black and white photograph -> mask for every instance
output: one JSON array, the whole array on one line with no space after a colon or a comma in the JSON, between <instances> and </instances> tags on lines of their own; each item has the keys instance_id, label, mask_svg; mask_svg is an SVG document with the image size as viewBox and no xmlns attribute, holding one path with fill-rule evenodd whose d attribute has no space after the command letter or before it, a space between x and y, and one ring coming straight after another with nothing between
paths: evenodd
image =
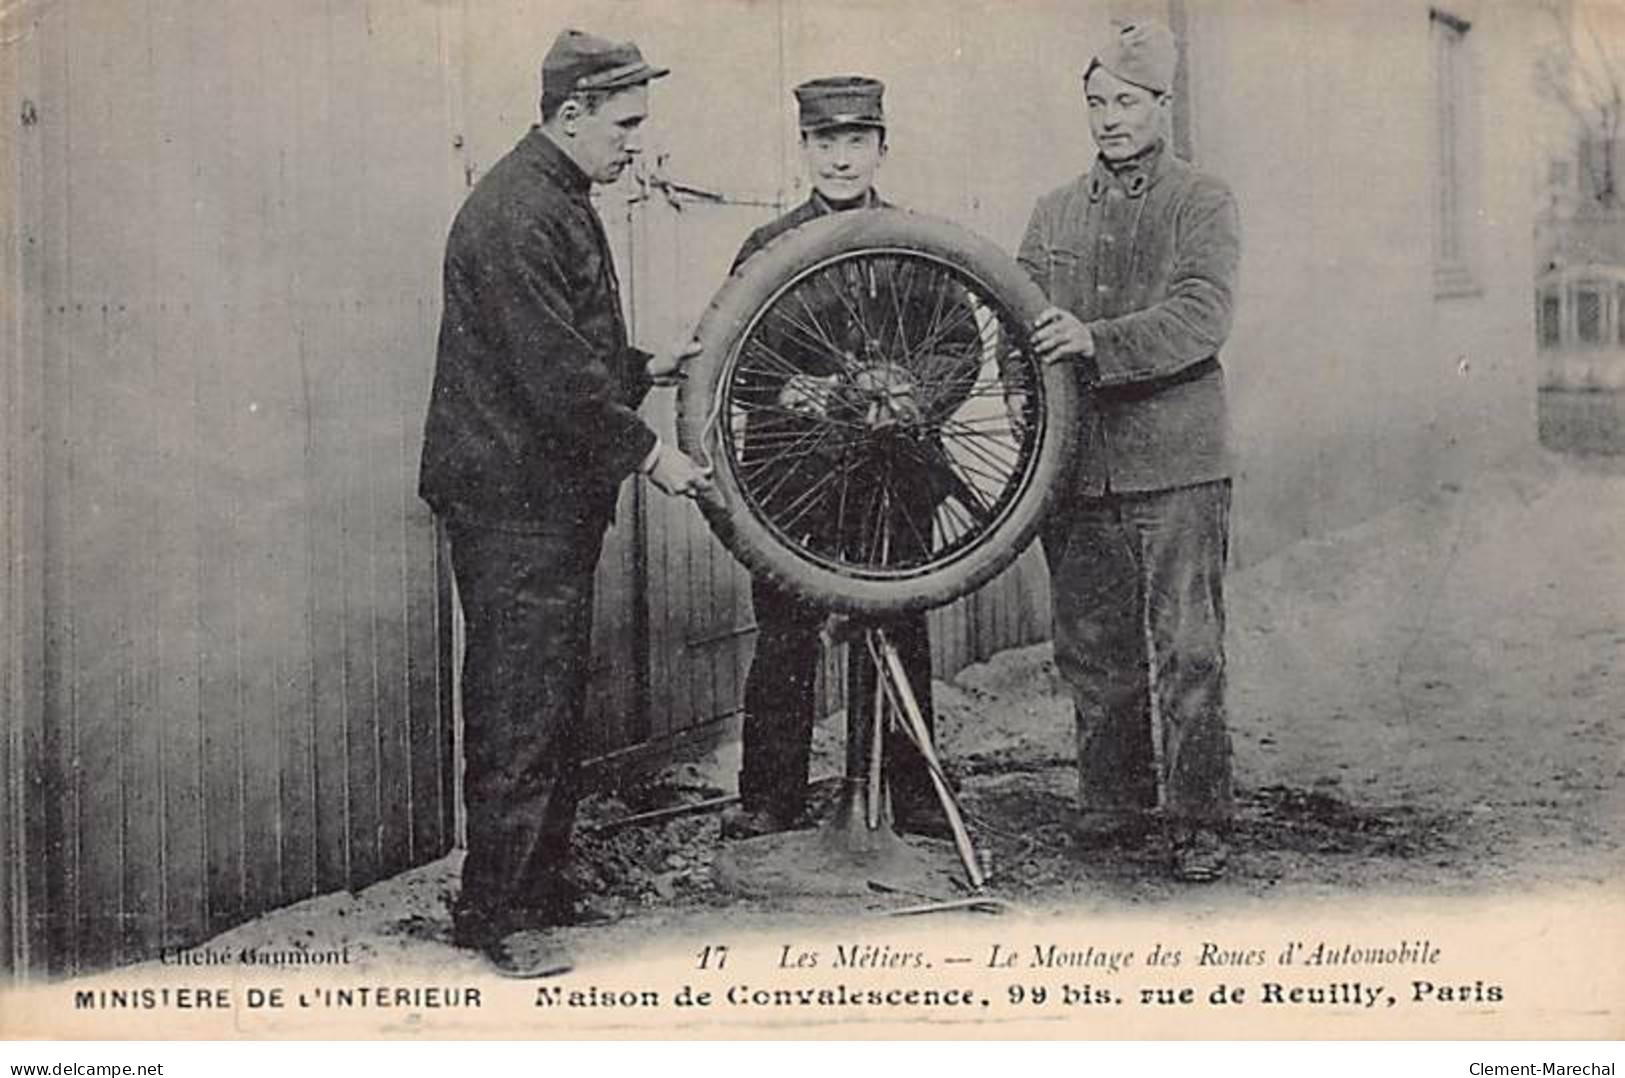
<instances>
[{"instance_id":1,"label":"black and white photograph","mask_svg":"<svg viewBox=\"0 0 1625 1078\"><path fill-rule=\"evenodd\" d=\"M0 808L0 1035L19 1040L306 1038L1612 1040L1625 1036L1625 29L1621 0L16 0L0 6Z\"/></svg>"}]
</instances>

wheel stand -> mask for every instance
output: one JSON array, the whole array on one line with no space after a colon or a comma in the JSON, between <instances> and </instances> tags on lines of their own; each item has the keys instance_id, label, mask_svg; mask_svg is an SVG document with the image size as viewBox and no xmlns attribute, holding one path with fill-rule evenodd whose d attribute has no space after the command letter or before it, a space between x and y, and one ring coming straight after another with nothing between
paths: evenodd
<instances>
[{"instance_id":1,"label":"wheel stand","mask_svg":"<svg viewBox=\"0 0 1625 1078\"><path fill-rule=\"evenodd\" d=\"M840 801L834 817L817 830L781 832L723 845L713 867L719 887L742 894L843 896L894 893L923 899L925 903L892 912L912 915L960 908L999 913L1007 904L982 894L986 878L954 795L947 782L918 703L895 647L881 628L863 630L863 648L876 668L876 691L870 722L851 718L856 709L848 707L845 773ZM958 880L942 842L907 843L894 832L889 794L883 776L884 731L893 721L923 757L954 838L954 846L972 894L956 901L935 898Z\"/></svg>"}]
</instances>

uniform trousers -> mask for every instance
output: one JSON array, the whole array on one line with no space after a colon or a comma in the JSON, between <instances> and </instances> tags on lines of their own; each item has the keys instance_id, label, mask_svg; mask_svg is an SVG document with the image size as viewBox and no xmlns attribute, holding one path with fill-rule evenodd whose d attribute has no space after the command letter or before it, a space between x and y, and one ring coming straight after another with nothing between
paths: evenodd
<instances>
[{"instance_id":1,"label":"uniform trousers","mask_svg":"<svg viewBox=\"0 0 1625 1078\"><path fill-rule=\"evenodd\" d=\"M739 783L742 804L750 810L793 816L803 809L807 793L812 735L816 706L814 687L820 659L820 630L829 611L768 579L756 577L751 586L758 636L745 690L742 741L743 757ZM929 730L934 728L931 688L931 654L925 613L873 620L867 624L884 629L897 650ZM896 804L933 805L935 797L923 759L901 731L888 730L883 748L884 769ZM849 645L847 687L849 726L871 720L876 684L875 667L860 636Z\"/></svg>"},{"instance_id":2,"label":"uniform trousers","mask_svg":"<svg viewBox=\"0 0 1625 1078\"><path fill-rule=\"evenodd\" d=\"M1226 723L1223 577L1228 554L1229 480L1157 492L1073 496L1048 520L1042 540L1051 578L1056 664L1074 700L1081 806L1087 810L1141 810L1160 806L1170 820L1221 826L1232 814L1231 745Z\"/></svg>"},{"instance_id":3,"label":"uniform trousers","mask_svg":"<svg viewBox=\"0 0 1625 1078\"><path fill-rule=\"evenodd\" d=\"M453 567L466 627L462 695L467 851L462 873L462 890L453 914L467 935L497 935L539 921L546 924L569 898L564 878L581 785L595 569L605 528L587 526L565 535L519 533L453 523L448 525Z\"/></svg>"}]
</instances>

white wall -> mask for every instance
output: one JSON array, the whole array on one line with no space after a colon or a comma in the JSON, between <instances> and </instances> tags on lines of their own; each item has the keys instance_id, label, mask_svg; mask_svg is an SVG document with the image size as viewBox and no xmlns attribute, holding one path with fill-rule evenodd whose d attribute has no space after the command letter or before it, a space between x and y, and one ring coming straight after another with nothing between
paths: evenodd
<instances>
[{"instance_id":1,"label":"white wall","mask_svg":"<svg viewBox=\"0 0 1625 1078\"><path fill-rule=\"evenodd\" d=\"M1530 183L1535 157L1528 136L1531 89L1526 12L1514 3L1468 3L1450 8L1469 19L1480 79L1476 235L1478 294L1435 298L1431 259L1435 136L1427 3L1260 0L1243 5L1192 4L1195 151L1200 163L1228 179L1241 202L1246 249L1237 324L1226 355L1240 465L1236 519L1240 559L1248 561L1297 538L1343 526L1533 443L1534 417Z\"/></svg>"}]
</instances>

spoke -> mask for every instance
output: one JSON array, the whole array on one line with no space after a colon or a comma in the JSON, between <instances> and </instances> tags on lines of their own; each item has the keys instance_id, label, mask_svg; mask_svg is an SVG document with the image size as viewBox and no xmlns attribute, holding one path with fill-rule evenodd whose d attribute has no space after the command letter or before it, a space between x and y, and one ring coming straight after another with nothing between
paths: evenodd
<instances>
[{"instance_id":1,"label":"spoke","mask_svg":"<svg viewBox=\"0 0 1625 1078\"><path fill-rule=\"evenodd\" d=\"M972 441L964 434L955 434L954 441L943 441L944 446L949 446L973 456L989 467L998 468L1006 475L1015 471L1020 459L1019 454L1001 458L998 451L1004 449L1004 439L985 439L985 441Z\"/></svg>"},{"instance_id":2,"label":"spoke","mask_svg":"<svg viewBox=\"0 0 1625 1078\"><path fill-rule=\"evenodd\" d=\"M1010 437L1012 431L1007 427L1001 430L970 430L956 431L952 436L956 441L960 439L974 439L1000 446L1011 446L1015 440Z\"/></svg>"},{"instance_id":3,"label":"spoke","mask_svg":"<svg viewBox=\"0 0 1625 1078\"><path fill-rule=\"evenodd\" d=\"M984 468L978 468L954 457L950 454L945 454L949 466L957 472L963 479L979 478L987 481L1003 489L1008 487L1013 475L1007 471L1002 473L989 471Z\"/></svg>"},{"instance_id":4,"label":"spoke","mask_svg":"<svg viewBox=\"0 0 1625 1078\"><path fill-rule=\"evenodd\" d=\"M906 305L898 296L897 281L904 271L913 269L913 263L893 259L893 264L897 266L896 271L889 277L890 293L897 329L897 345L899 353L907 354L910 349L905 313Z\"/></svg>"},{"instance_id":5,"label":"spoke","mask_svg":"<svg viewBox=\"0 0 1625 1078\"><path fill-rule=\"evenodd\" d=\"M956 313L946 324L934 323L936 328L919 345L911 360L932 352L939 341L943 340L951 331L955 330L968 319L974 321L974 311L969 304L956 301Z\"/></svg>"},{"instance_id":6,"label":"spoke","mask_svg":"<svg viewBox=\"0 0 1625 1078\"><path fill-rule=\"evenodd\" d=\"M835 296L855 325L865 346L871 338L866 320L861 311L861 292L858 297L856 307L849 295L849 280L843 280L853 269L852 261L842 261L826 267L819 274L824 277L832 280L831 286Z\"/></svg>"},{"instance_id":7,"label":"spoke","mask_svg":"<svg viewBox=\"0 0 1625 1078\"><path fill-rule=\"evenodd\" d=\"M846 354L834 340L820 321L808 302L802 286L798 285L793 293L807 315L810 325L827 347L830 354L842 369L850 370L851 364Z\"/></svg>"},{"instance_id":8,"label":"spoke","mask_svg":"<svg viewBox=\"0 0 1625 1078\"><path fill-rule=\"evenodd\" d=\"M831 427L862 431L868 431L864 425L854 422L837 419L826 414L821 416L810 416L806 413L780 405L740 401L736 399L732 402L734 409L740 412L761 413L792 418L803 423L814 422L823 427Z\"/></svg>"},{"instance_id":9,"label":"spoke","mask_svg":"<svg viewBox=\"0 0 1625 1078\"><path fill-rule=\"evenodd\" d=\"M924 353L926 344L932 339L935 332L935 327L940 326L943 312L943 307L946 296L946 290L939 286L933 288L933 303L932 312L927 324L929 328L919 344L910 356L911 360L916 356ZM910 368L914 367L911 361Z\"/></svg>"},{"instance_id":10,"label":"spoke","mask_svg":"<svg viewBox=\"0 0 1625 1078\"><path fill-rule=\"evenodd\" d=\"M1019 451L1024 442L1017 434L1020 425L1008 416L1001 415L997 417L978 417L967 419L957 419L950 417L942 421L938 428L946 432L949 426L953 426L953 436L957 438L975 438L994 441L1006 441L1011 448Z\"/></svg>"},{"instance_id":11,"label":"spoke","mask_svg":"<svg viewBox=\"0 0 1625 1078\"><path fill-rule=\"evenodd\" d=\"M930 559L933 549L930 536L921 534L919 528L905 503L897 501L895 512L908 527L918 541L921 553L917 556L916 561L926 561Z\"/></svg>"},{"instance_id":12,"label":"spoke","mask_svg":"<svg viewBox=\"0 0 1625 1078\"><path fill-rule=\"evenodd\" d=\"M968 455L976 457L984 466L994 469L1003 482L1008 482L1009 477L1018 472L1018 461L1001 459L976 442L969 439L952 443Z\"/></svg>"},{"instance_id":13,"label":"spoke","mask_svg":"<svg viewBox=\"0 0 1625 1078\"><path fill-rule=\"evenodd\" d=\"M792 376L807 373L804 367L783 355L760 339L753 337L747 344L746 351L738 368L741 374L754 374L760 377L765 376L772 377L780 374ZM756 353L755 358L765 361L761 366L752 361L751 351Z\"/></svg>"},{"instance_id":14,"label":"spoke","mask_svg":"<svg viewBox=\"0 0 1625 1078\"><path fill-rule=\"evenodd\" d=\"M784 518L775 522L784 530L788 530L802 519L808 512L819 504L823 490L841 474L842 469L827 470L806 490L781 511Z\"/></svg>"},{"instance_id":15,"label":"spoke","mask_svg":"<svg viewBox=\"0 0 1625 1078\"><path fill-rule=\"evenodd\" d=\"M785 486L791 477L799 472L804 461L800 461L792 464L782 472L769 490L755 499L764 514L770 513L769 506L771 502Z\"/></svg>"},{"instance_id":16,"label":"spoke","mask_svg":"<svg viewBox=\"0 0 1625 1078\"><path fill-rule=\"evenodd\" d=\"M781 330L787 338L791 338L802 348L814 353L827 355L839 366L844 366L844 356L839 347L827 334L821 325L810 325L799 320L784 307L784 298L780 298L768 315L784 324ZM806 373L804 366L792 363L795 373ZM797 297L806 308L805 299L797 292Z\"/></svg>"},{"instance_id":17,"label":"spoke","mask_svg":"<svg viewBox=\"0 0 1625 1078\"><path fill-rule=\"evenodd\" d=\"M886 510L888 506L890 461L887 460L883 474L876 487L874 526L870 534L872 545L864 556L864 563L871 566L878 565L884 543L884 537Z\"/></svg>"},{"instance_id":18,"label":"spoke","mask_svg":"<svg viewBox=\"0 0 1625 1078\"><path fill-rule=\"evenodd\" d=\"M966 399L1000 399L1012 393L1028 393L1029 389L1025 386L1011 386L1000 382L988 381L979 388L967 395Z\"/></svg>"},{"instance_id":19,"label":"spoke","mask_svg":"<svg viewBox=\"0 0 1625 1078\"><path fill-rule=\"evenodd\" d=\"M949 488L947 496L956 498L974 513L979 511L983 521L991 519L992 513L986 504L981 493L975 488L961 462L956 461L947 453L939 447L928 450L913 446L915 458L936 474L947 478ZM1002 487L1007 487L1007 480L990 475L985 477L992 480Z\"/></svg>"},{"instance_id":20,"label":"spoke","mask_svg":"<svg viewBox=\"0 0 1625 1078\"><path fill-rule=\"evenodd\" d=\"M947 525L954 525L953 540L946 545L951 549L966 535L970 533L975 522L964 512L962 503L954 498L945 498L939 505L939 514L943 517L945 524L945 536L947 532Z\"/></svg>"},{"instance_id":21,"label":"spoke","mask_svg":"<svg viewBox=\"0 0 1625 1078\"><path fill-rule=\"evenodd\" d=\"M821 428L809 428L795 439L782 446L772 460L781 460L791 453L802 455L822 449L832 436L832 431Z\"/></svg>"},{"instance_id":22,"label":"spoke","mask_svg":"<svg viewBox=\"0 0 1625 1078\"><path fill-rule=\"evenodd\" d=\"M987 434L1008 428L1012 422L1009 408L1001 400L996 410L990 410L984 407L975 409L973 414L964 415L965 408L957 409L941 420L940 425L944 427L951 425L957 429L968 433Z\"/></svg>"},{"instance_id":23,"label":"spoke","mask_svg":"<svg viewBox=\"0 0 1625 1078\"><path fill-rule=\"evenodd\" d=\"M778 480L763 496L758 499L758 503L766 512L769 503L785 485L791 476L798 473L808 458L803 458L792 461ZM815 448L824 435L821 435L809 444Z\"/></svg>"},{"instance_id":24,"label":"spoke","mask_svg":"<svg viewBox=\"0 0 1625 1078\"><path fill-rule=\"evenodd\" d=\"M968 463L958 459L943 446L916 446L907 447L908 454L916 461L934 467L941 463L945 462L966 474L974 474L1002 486L1007 486L1014 473L1013 469L995 461L987 461L985 457L983 462L998 470L988 470L974 467ZM939 454L942 460L938 460Z\"/></svg>"},{"instance_id":25,"label":"spoke","mask_svg":"<svg viewBox=\"0 0 1625 1078\"><path fill-rule=\"evenodd\" d=\"M845 521L847 501L847 496L850 485L846 480L853 470L850 460L843 460L840 474L841 478L840 495L837 506L836 521L834 532L837 555L845 536Z\"/></svg>"},{"instance_id":26,"label":"spoke","mask_svg":"<svg viewBox=\"0 0 1625 1078\"><path fill-rule=\"evenodd\" d=\"M969 355L957 356L953 353L936 353L936 359L944 361L933 365L939 377L920 377L917 383L921 388L923 397L922 410L934 416L944 417L959 407L970 395L972 389L979 380L980 365Z\"/></svg>"},{"instance_id":27,"label":"spoke","mask_svg":"<svg viewBox=\"0 0 1625 1078\"><path fill-rule=\"evenodd\" d=\"M740 473L742 479L754 479L767 470L803 461L808 458L825 452L824 439L820 439L814 443L803 446L793 444L765 459L751 463L741 468Z\"/></svg>"}]
</instances>

